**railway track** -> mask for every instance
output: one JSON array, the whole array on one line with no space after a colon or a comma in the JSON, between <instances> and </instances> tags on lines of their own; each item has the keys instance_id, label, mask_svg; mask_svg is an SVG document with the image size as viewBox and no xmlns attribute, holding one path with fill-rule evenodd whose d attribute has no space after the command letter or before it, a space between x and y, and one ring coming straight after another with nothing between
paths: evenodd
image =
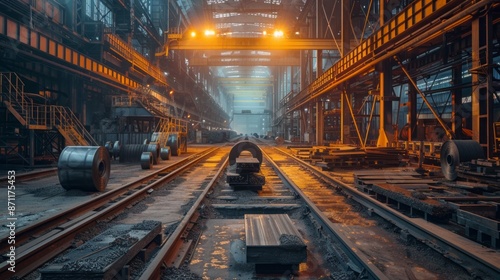
<instances>
[{"instance_id":1,"label":"railway track","mask_svg":"<svg viewBox=\"0 0 500 280\"><path fill-rule=\"evenodd\" d=\"M17 230L15 234L17 247L16 252L16 276L24 276L71 246L77 234L97 221L118 214L126 208L147 196L151 191L169 182L217 150L217 148L211 148L185 158L179 161L150 173L129 183L96 196L85 202L45 219L40 220L30 225ZM9 265L4 261L0 267L0 278L7 279L12 274L8 269ZM9 235L4 235L1 240L1 252L7 252L10 246L8 242Z\"/></svg>"},{"instance_id":2,"label":"railway track","mask_svg":"<svg viewBox=\"0 0 500 280\"><path fill-rule=\"evenodd\" d=\"M81 224L88 226L105 217L114 224L132 224L147 220L156 220L162 223L163 241L151 254L151 258L138 261L136 256L128 266L130 279L197 279L201 278L242 279L289 279L295 277L345 279L438 279L442 278L479 279L499 279L498 252L477 246L471 241L461 239L455 244L455 237L424 224L421 219L410 218L340 180L317 169L279 149L261 144L264 155L260 171L267 179L261 191L238 190L226 183L229 147L223 147L204 156L197 155L197 162L189 164L186 168L170 166L169 170L160 170L137 182L136 190L127 189L93 209L106 210L106 214L89 210L80 211L93 214L64 214L78 217L61 225L64 219L53 224L52 228L59 223L56 230L42 238L42 242L26 243L28 248L40 248L41 252L20 250L18 258L23 254L30 255L32 259L21 260L16 264L19 268L29 267L26 273L45 263L75 242L76 232L82 232ZM307 246L307 261L294 268L278 269L246 262L245 221L248 214L259 215L287 214ZM168 187L159 187L167 184L161 180L169 180ZM0 277L9 276L4 269ZM54 255L47 254L48 250L54 250ZM54 249L61 246L60 252Z\"/></svg>"},{"instance_id":3,"label":"railway track","mask_svg":"<svg viewBox=\"0 0 500 280\"><path fill-rule=\"evenodd\" d=\"M46 177L49 176L56 175L57 173L57 168L50 168L46 169L38 170L24 173L17 172L15 176L17 180L27 181L29 180L33 180ZM8 177L6 176L4 177L0 177L0 183L4 184L8 182Z\"/></svg>"},{"instance_id":4,"label":"railway track","mask_svg":"<svg viewBox=\"0 0 500 280\"><path fill-rule=\"evenodd\" d=\"M268 274L255 271L253 265L240 260L245 248L242 221L244 215L255 213L262 214L285 213L290 216L308 244L308 262L298 269L298 276L317 278L326 277L349 279L357 278L374 279L425 279L449 277L495 279L495 270L489 270L486 274L479 265L472 270L465 264L458 265L449 259L449 255L444 257L438 252L415 240L389 222L385 222L376 215L370 216L368 211L339 186L331 183L329 179L303 165L288 155L271 148L262 148L267 155L262 165L262 172L266 177L266 183L262 191L235 191L221 180L213 190L208 192L205 200L198 201L198 210L190 209L195 213L199 210L201 218L195 222L192 217L186 217L185 224L199 224L199 235L192 238L197 245L192 245L191 253L185 253L184 265L177 265L180 270L168 269L163 272L162 279L175 279L181 275L196 275L208 278L233 278L244 279L276 277L276 274ZM158 271L160 266L175 266L171 260L179 255L175 249L166 249L156 262L156 266L150 271ZM187 243L185 229L178 229L179 239L170 241L170 245ZM287 271L279 277L290 278L290 271ZM155 274L145 274L140 279L146 279ZM401 236L407 237L403 241Z\"/></svg>"},{"instance_id":5,"label":"railway track","mask_svg":"<svg viewBox=\"0 0 500 280\"><path fill-rule=\"evenodd\" d=\"M451 232L436 224L431 223L421 218L413 218L407 216L386 204L379 201L373 196L368 195L355 189L352 185L344 183L340 179L322 172L299 159L294 160L300 164L300 168L305 168L333 188L337 188L346 196L363 206L365 210L372 214L376 214L393 224L397 227L404 239L414 238L430 247L460 266L470 274L485 279L496 279L500 278L500 257L496 251L492 250L463 237ZM317 199L318 192L308 186L304 193L314 201L318 201ZM287 158L290 154L282 150L274 149L271 151L278 151ZM330 221L339 222L335 216L331 216ZM321 198L319 198L320 203L314 203L321 208ZM356 212L349 210L351 216ZM339 220L345 225L346 221ZM338 231L346 231L339 228ZM375 259L374 255L371 259Z\"/></svg>"}]
</instances>

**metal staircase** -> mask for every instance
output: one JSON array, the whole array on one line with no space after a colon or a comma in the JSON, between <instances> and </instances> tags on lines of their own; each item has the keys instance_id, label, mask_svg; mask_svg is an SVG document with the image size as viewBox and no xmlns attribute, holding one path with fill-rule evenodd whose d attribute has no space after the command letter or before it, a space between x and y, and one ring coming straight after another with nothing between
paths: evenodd
<instances>
[{"instance_id":1,"label":"metal staircase","mask_svg":"<svg viewBox=\"0 0 500 280\"><path fill-rule=\"evenodd\" d=\"M9 111L24 126L29 129L40 130L49 130L56 128L66 141L66 145L82 146L97 145L97 143L79 120L69 108L61 106L42 104L35 103L24 91L24 84L17 74L8 72L9 73L0 73L1 100L5 105Z\"/></svg>"}]
</instances>

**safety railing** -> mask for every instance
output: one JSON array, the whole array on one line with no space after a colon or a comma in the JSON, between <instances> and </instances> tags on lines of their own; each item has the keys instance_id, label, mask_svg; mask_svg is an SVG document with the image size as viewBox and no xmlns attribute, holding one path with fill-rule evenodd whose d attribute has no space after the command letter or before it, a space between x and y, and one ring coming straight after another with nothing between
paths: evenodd
<instances>
[{"instance_id":1,"label":"safety railing","mask_svg":"<svg viewBox=\"0 0 500 280\"><path fill-rule=\"evenodd\" d=\"M16 73L9 72L0 73L0 86L2 93L2 99L9 102L10 106L15 110L22 119L19 121L28 127L42 126L46 126L47 122L46 108L42 105L35 105L32 99L28 97L24 94L24 83Z\"/></svg>"},{"instance_id":2,"label":"safety railing","mask_svg":"<svg viewBox=\"0 0 500 280\"><path fill-rule=\"evenodd\" d=\"M134 98L130 96L113 96L112 99L112 107L131 107L134 103Z\"/></svg>"},{"instance_id":3,"label":"safety railing","mask_svg":"<svg viewBox=\"0 0 500 280\"><path fill-rule=\"evenodd\" d=\"M50 124L48 123L49 111L48 107L47 105L43 105L33 104L30 108L29 116L28 121L32 122L33 123L29 123L28 128L35 128L33 127L35 124L37 129L48 129Z\"/></svg>"},{"instance_id":4,"label":"safety railing","mask_svg":"<svg viewBox=\"0 0 500 280\"><path fill-rule=\"evenodd\" d=\"M140 69L152 77L161 82L166 82L166 78L162 73L159 68L152 64L143 56L132 48L125 42L115 35L110 33L105 34L105 40L110 44L110 49L121 56L127 60L133 65Z\"/></svg>"},{"instance_id":5,"label":"safety railing","mask_svg":"<svg viewBox=\"0 0 500 280\"><path fill-rule=\"evenodd\" d=\"M24 92L24 84L17 74L8 72L9 73L1 73L0 86L4 98L22 119L21 121L28 129L50 129L55 126L65 137L69 137L73 145L98 145L97 143L70 109L62 106L40 104L34 103L32 99L26 96Z\"/></svg>"},{"instance_id":6,"label":"safety railing","mask_svg":"<svg viewBox=\"0 0 500 280\"><path fill-rule=\"evenodd\" d=\"M107 42L109 43L110 47L110 49L120 55L124 58L129 61L132 61L133 57L132 52L128 45L117 36L112 34L107 33L104 37Z\"/></svg>"},{"instance_id":7,"label":"safety railing","mask_svg":"<svg viewBox=\"0 0 500 280\"><path fill-rule=\"evenodd\" d=\"M86 146L86 145L97 146L97 143L79 120L69 108L61 106L52 105L50 108L51 121L51 125L66 133L73 141L75 145L79 145Z\"/></svg>"}]
</instances>

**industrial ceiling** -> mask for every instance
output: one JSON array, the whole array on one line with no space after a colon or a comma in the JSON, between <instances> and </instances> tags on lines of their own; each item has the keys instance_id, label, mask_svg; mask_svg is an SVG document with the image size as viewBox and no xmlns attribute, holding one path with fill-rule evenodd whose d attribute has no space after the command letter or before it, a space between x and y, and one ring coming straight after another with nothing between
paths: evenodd
<instances>
[{"instance_id":1,"label":"industrial ceiling","mask_svg":"<svg viewBox=\"0 0 500 280\"><path fill-rule=\"evenodd\" d=\"M305 5L306 0L178 0L177 3L183 10L193 28L197 30L214 30L213 38L255 38L274 37L276 31L283 32L281 36L285 37L298 35L292 29ZM203 59L210 68L211 77L216 80L218 90L231 98L233 103L233 113L250 112L260 114L269 109L268 99L274 88L273 68L282 65L294 65L298 62L290 55L290 51L274 50L231 50L209 50L197 51L192 58L192 63L196 63ZM283 61L286 57L288 61Z\"/></svg>"}]
</instances>

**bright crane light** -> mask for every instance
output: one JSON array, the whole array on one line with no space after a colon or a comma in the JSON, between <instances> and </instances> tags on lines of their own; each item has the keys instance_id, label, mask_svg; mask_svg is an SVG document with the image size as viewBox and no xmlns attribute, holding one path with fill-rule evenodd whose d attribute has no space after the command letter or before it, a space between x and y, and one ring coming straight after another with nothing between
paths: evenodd
<instances>
[{"instance_id":1,"label":"bright crane light","mask_svg":"<svg viewBox=\"0 0 500 280\"><path fill-rule=\"evenodd\" d=\"M210 30L209 29L205 30L205 36L214 36L215 35L215 31L214 30Z\"/></svg>"},{"instance_id":2,"label":"bright crane light","mask_svg":"<svg viewBox=\"0 0 500 280\"><path fill-rule=\"evenodd\" d=\"M279 38L283 37L283 31L279 30L275 30L274 33L274 37Z\"/></svg>"}]
</instances>

